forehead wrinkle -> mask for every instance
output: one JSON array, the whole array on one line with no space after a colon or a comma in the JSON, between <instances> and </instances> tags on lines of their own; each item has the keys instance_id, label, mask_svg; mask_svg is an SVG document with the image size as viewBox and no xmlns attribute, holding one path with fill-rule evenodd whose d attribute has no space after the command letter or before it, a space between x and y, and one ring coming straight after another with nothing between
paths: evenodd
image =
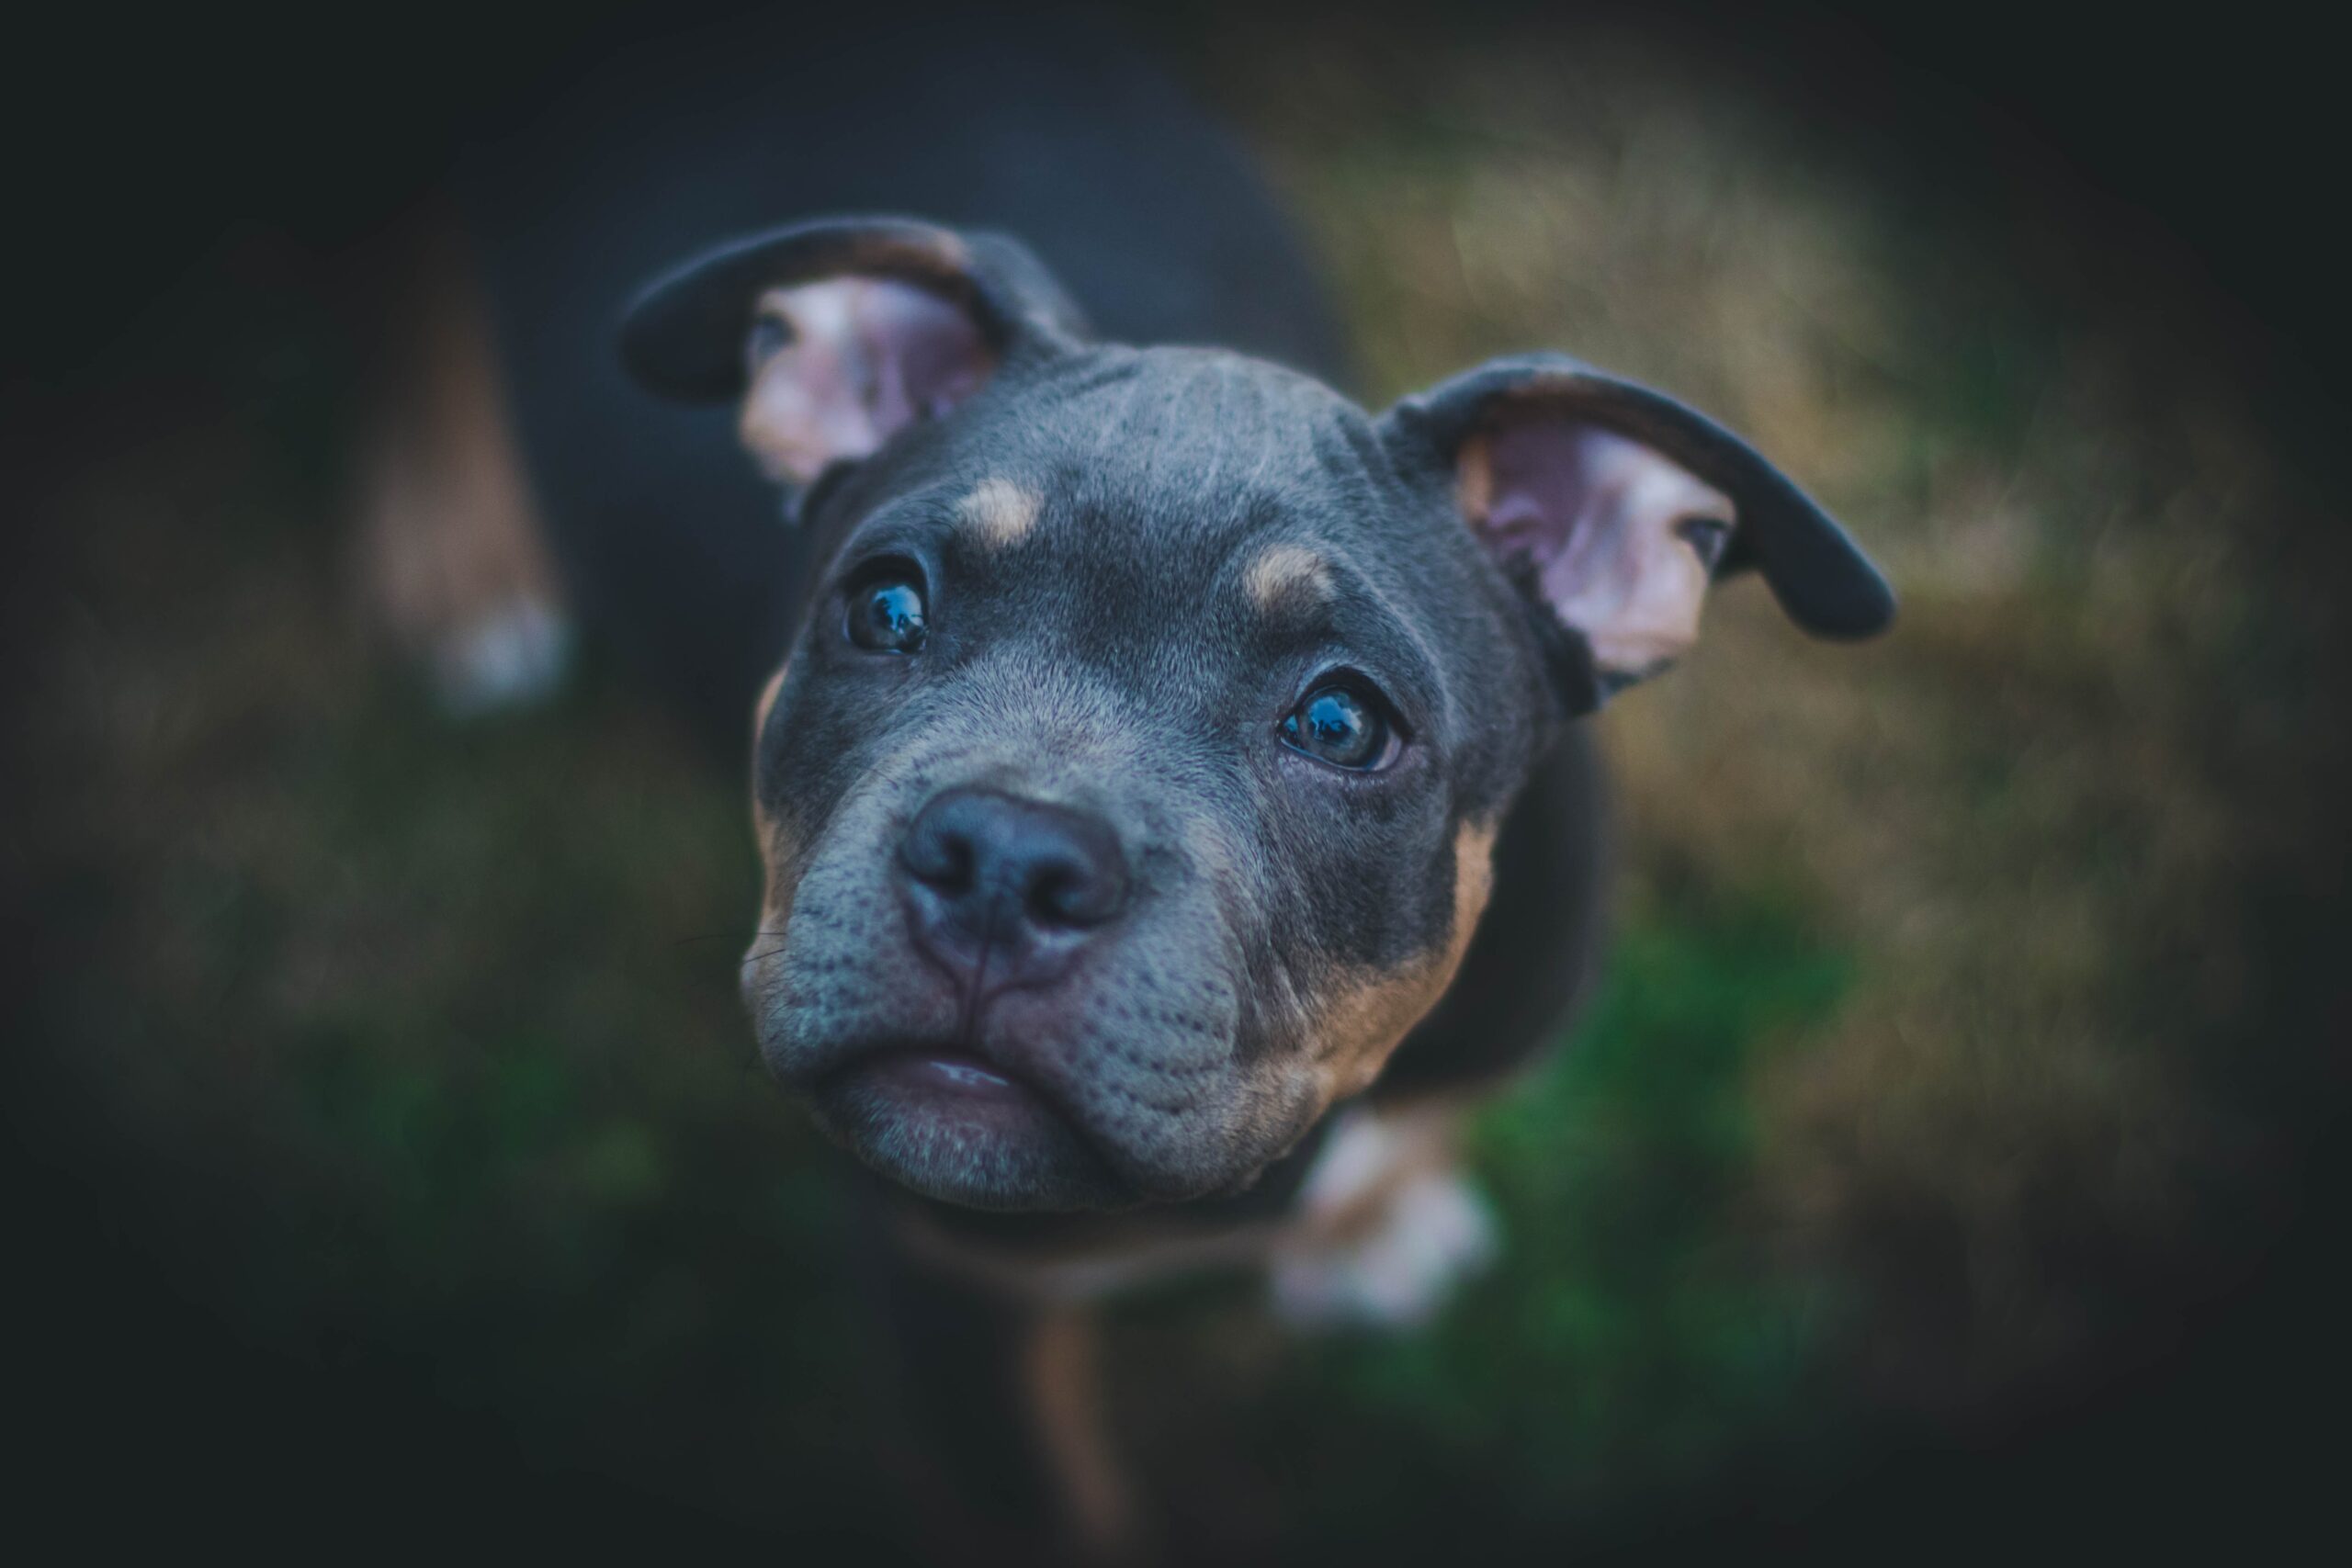
<instances>
[{"instance_id":1,"label":"forehead wrinkle","mask_svg":"<svg viewBox=\"0 0 2352 1568\"><path fill-rule=\"evenodd\" d=\"M1125 430L1135 423L1137 411L1150 391L1150 380L1138 355L1129 365L1127 372L1108 384L1117 397L1116 412L1103 422L1113 429Z\"/></svg>"},{"instance_id":2,"label":"forehead wrinkle","mask_svg":"<svg viewBox=\"0 0 2352 1568\"><path fill-rule=\"evenodd\" d=\"M1236 474L1231 486L1238 495L1258 494L1292 479L1300 456L1297 447L1287 441L1283 410L1277 406L1266 377L1251 374L1249 363L1236 356L1220 356L1209 362L1208 401L1200 415L1216 435L1215 461L1201 487L1205 491L1225 475L1229 463Z\"/></svg>"},{"instance_id":3,"label":"forehead wrinkle","mask_svg":"<svg viewBox=\"0 0 2352 1568\"><path fill-rule=\"evenodd\" d=\"M1227 351L1165 347L1147 350L1103 349L1069 369L1057 385L1057 438L1112 490L1147 500L1203 497L1213 491L1264 488L1274 474L1284 488L1297 484L1308 470L1329 467L1318 449L1349 450L1345 436L1333 443L1325 428L1363 415L1337 393L1306 378Z\"/></svg>"},{"instance_id":4,"label":"forehead wrinkle","mask_svg":"<svg viewBox=\"0 0 2352 1568\"><path fill-rule=\"evenodd\" d=\"M1019 471L1050 493L1057 561L1148 602L1174 581L1217 583L1203 624L1185 637L1153 637L1150 626L1086 626L1046 601L1034 630L1114 675L1159 684L1180 673L1220 678L1227 663L1215 650L1257 641L1277 629L1292 645L1317 628L1291 624L1317 618L1311 572L1290 573L1311 592L1274 593L1279 617L1258 608L1247 585L1250 560L1284 537L1330 564L1331 607L1319 617L1331 632L1351 629L1392 665L1411 665L1425 725L1451 732L1436 647L1450 646L1451 626L1428 624L1430 605L1415 580L1429 553L1409 537L1395 464L1361 410L1321 384L1223 351L1104 347L1047 370L1030 385L1039 400L992 431L994 451L967 451L967 479L1002 472L1007 443L1020 457ZM1055 570L1042 559L1023 576ZM1273 587L1272 562L1258 581Z\"/></svg>"},{"instance_id":5,"label":"forehead wrinkle","mask_svg":"<svg viewBox=\"0 0 2352 1568\"><path fill-rule=\"evenodd\" d=\"M1279 443L1262 437L1258 444L1256 457L1243 482L1251 487L1261 489L1289 476L1277 471L1286 467ZM1261 430L1271 426L1275 417L1272 395L1268 388L1253 379L1247 384L1250 406L1248 414L1253 424Z\"/></svg>"},{"instance_id":6,"label":"forehead wrinkle","mask_svg":"<svg viewBox=\"0 0 2352 1568\"><path fill-rule=\"evenodd\" d=\"M1225 415L1223 390L1228 367L1220 360L1194 367L1193 374L1186 380L1184 401L1202 405L1191 413L1193 428L1206 430L1211 437L1205 458L1194 481L1204 494L1213 491L1223 471L1227 455L1234 446L1233 428L1236 422Z\"/></svg>"}]
</instances>

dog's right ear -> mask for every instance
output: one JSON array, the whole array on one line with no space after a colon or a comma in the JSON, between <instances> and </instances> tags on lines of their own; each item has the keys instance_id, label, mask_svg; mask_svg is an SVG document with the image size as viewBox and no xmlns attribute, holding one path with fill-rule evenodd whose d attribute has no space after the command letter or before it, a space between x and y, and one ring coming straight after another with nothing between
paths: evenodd
<instances>
[{"instance_id":1,"label":"dog's right ear","mask_svg":"<svg viewBox=\"0 0 2352 1568\"><path fill-rule=\"evenodd\" d=\"M1083 316L1040 261L1016 242L989 232L967 234L909 219L853 218L804 222L727 244L656 280L633 301L622 323L622 362L639 383L662 396L694 403L741 400L739 434L771 479L805 485L831 463L865 458L910 424L943 414L973 395L1014 356L1059 353L1085 335Z\"/></svg>"}]
</instances>

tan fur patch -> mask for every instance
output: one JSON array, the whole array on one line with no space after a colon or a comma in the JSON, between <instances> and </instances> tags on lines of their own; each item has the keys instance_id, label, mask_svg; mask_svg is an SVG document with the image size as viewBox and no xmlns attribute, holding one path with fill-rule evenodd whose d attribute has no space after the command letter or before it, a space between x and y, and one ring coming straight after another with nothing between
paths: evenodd
<instances>
[{"instance_id":1,"label":"tan fur patch","mask_svg":"<svg viewBox=\"0 0 2352 1568\"><path fill-rule=\"evenodd\" d=\"M841 248L831 269L844 272L921 277L934 284L967 287L972 257L961 237L951 231L936 229L913 233L895 225L888 234L850 234L838 243Z\"/></svg>"},{"instance_id":2,"label":"tan fur patch","mask_svg":"<svg viewBox=\"0 0 2352 1568\"><path fill-rule=\"evenodd\" d=\"M784 925L790 916L801 869L801 847L793 833L762 813L759 818L765 880L763 902L763 927L780 936Z\"/></svg>"},{"instance_id":3,"label":"tan fur patch","mask_svg":"<svg viewBox=\"0 0 2352 1568\"><path fill-rule=\"evenodd\" d=\"M1456 451L1456 502L1464 516L1475 524L1484 522L1491 512L1493 483L1488 439L1482 434L1475 434L1463 440Z\"/></svg>"},{"instance_id":4,"label":"tan fur patch","mask_svg":"<svg viewBox=\"0 0 2352 1568\"><path fill-rule=\"evenodd\" d=\"M771 676L757 700L752 728L752 752L756 757L760 738L789 670L789 660ZM752 818L763 843L769 838L770 821L759 798L754 775L751 801Z\"/></svg>"},{"instance_id":5,"label":"tan fur patch","mask_svg":"<svg viewBox=\"0 0 2352 1568\"><path fill-rule=\"evenodd\" d=\"M905 1246L938 1268L1040 1307L1074 1305L1104 1299L1160 1279L1221 1268L1249 1266L1263 1257L1286 1223L1282 1217L1205 1228L1162 1211L1119 1211L1100 1225L1078 1225L1070 1238L1019 1250L956 1236L918 1214L902 1215L899 1235Z\"/></svg>"},{"instance_id":6,"label":"tan fur patch","mask_svg":"<svg viewBox=\"0 0 2352 1568\"><path fill-rule=\"evenodd\" d=\"M740 977L744 997L757 1010L774 987L785 950L785 938L801 874L804 849L794 833L762 811L755 801L753 812L764 876L760 919L744 955Z\"/></svg>"},{"instance_id":7,"label":"tan fur patch","mask_svg":"<svg viewBox=\"0 0 2352 1568\"><path fill-rule=\"evenodd\" d=\"M981 482L961 501L957 508L959 520L975 537L993 548L1002 549L1019 542L1033 530L1042 508L1042 497L1035 491L1004 479L991 478Z\"/></svg>"},{"instance_id":8,"label":"tan fur patch","mask_svg":"<svg viewBox=\"0 0 2352 1568\"><path fill-rule=\"evenodd\" d=\"M763 688L756 703L752 728L754 742L763 729L789 668L788 660L775 671Z\"/></svg>"},{"instance_id":9,"label":"tan fur patch","mask_svg":"<svg viewBox=\"0 0 2352 1568\"><path fill-rule=\"evenodd\" d=\"M781 955L783 933L791 912L800 872L801 848L795 838L768 814L760 800L755 776L751 790L751 809L764 875L761 918L745 959L747 989L761 986ZM770 679L756 703L752 728L754 749L790 669L788 660Z\"/></svg>"},{"instance_id":10,"label":"tan fur patch","mask_svg":"<svg viewBox=\"0 0 2352 1568\"><path fill-rule=\"evenodd\" d=\"M1132 1533L1132 1511L1124 1480L1114 1460L1101 1408L1099 1337L1090 1313L1062 1305L1042 1313L1023 1358L1032 1409L1066 1517L1065 1527L1088 1560L1103 1561L1120 1557Z\"/></svg>"},{"instance_id":11,"label":"tan fur patch","mask_svg":"<svg viewBox=\"0 0 2352 1568\"><path fill-rule=\"evenodd\" d=\"M1397 972L1372 974L1329 1002L1317 1029L1313 1055L1329 1102L1361 1091L1371 1083L1407 1033L1431 1010L1454 977L1492 889L1493 824L1463 823L1454 840L1456 865L1453 927L1444 944L1425 957Z\"/></svg>"},{"instance_id":12,"label":"tan fur patch","mask_svg":"<svg viewBox=\"0 0 2352 1568\"><path fill-rule=\"evenodd\" d=\"M1285 543L1270 546L1252 560L1245 575L1245 588L1261 612L1272 610L1278 603L1295 594L1309 594L1318 601L1329 598L1334 587L1329 565L1320 554L1297 545Z\"/></svg>"}]
</instances>

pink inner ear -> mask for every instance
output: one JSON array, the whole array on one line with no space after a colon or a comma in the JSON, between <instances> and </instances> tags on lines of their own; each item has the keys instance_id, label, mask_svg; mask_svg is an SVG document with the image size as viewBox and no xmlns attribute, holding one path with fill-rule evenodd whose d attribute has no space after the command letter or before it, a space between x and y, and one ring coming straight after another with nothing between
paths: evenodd
<instances>
[{"instance_id":1,"label":"pink inner ear","mask_svg":"<svg viewBox=\"0 0 2352 1568\"><path fill-rule=\"evenodd\" d=\"M1736 521L1732 502L1679 466L1629 436L1567 419L1535 417L1516 420L1464 442L1458 463L1462 504L1473 527L1501 558L1532 561L1541 593L1564 624L1584 634L1601 669L1635 677L1676 658L1694 641L1712 566L1682 529L1691 520Z\"/></svg>"},{"instance_id":2,"label":"pink inner ear","mask_svg":"<svg viewBox=\"0 0 2352 1568\"><path fill-rule=\"evenodd\" d=\"M772 479L806 483L833 461L865 457L916 420L942 414L979 389L996 365L975 323L954 304L917 286L892 279L845 277L766 292L759 301L758 313L788 328L788 341L754 365L739 419L739 435Z\"/></svg>"}]
</instances>

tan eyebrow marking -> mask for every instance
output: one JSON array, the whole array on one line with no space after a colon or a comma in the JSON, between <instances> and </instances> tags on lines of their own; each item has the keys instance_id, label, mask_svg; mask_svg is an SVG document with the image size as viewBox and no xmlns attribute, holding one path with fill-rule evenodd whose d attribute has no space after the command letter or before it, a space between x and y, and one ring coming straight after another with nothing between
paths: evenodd
<instances>
[{"instance_id":1,"label":"tan eyebrow marking","mask_svg":"<svg viewBox=\"0 0 2352 1568\"><path fill-rule=\"evenodd\" d=\"M1010 547L1024 537L1033 530L1042 506L1042 497L1035 491L1000 477L984 479L957 504L958 519L982 542L996 549Z\"/></svg>"},{"instance_id":2,"label":"tan eyebrow marking","mask_svg":"<svg viewBox=\"0 0 2352 1568\"><path fill-rule=\"evenodd\" d=\"M761 907L761 918L744 958L740 976L746 998L763 998L775 987L784 949L783 936L789 919L802 867L803 847L788 828L770 817L760 801L754 775L750 792L752 814L763 864L764 885ZM756 705L752 731L755 756L759 738L790 670L789 658L768 681Z\"/></svg>"},{"instance_id":3,"label":"tan eyebrow marking","mask_svg":"<svg viewBox=\"0 0 2352 1568\"><path fill-rule=\"evenodd\" d=\"M1285 543L1269 546L1250 564L1245 576L1245 589L1261 611L1270 611L1281 600L1295 593L1311 593L1317 601L1329 598L1334 589L1329 565L1320 554L1298 545Z\"/></svg>"}]
</instances>

